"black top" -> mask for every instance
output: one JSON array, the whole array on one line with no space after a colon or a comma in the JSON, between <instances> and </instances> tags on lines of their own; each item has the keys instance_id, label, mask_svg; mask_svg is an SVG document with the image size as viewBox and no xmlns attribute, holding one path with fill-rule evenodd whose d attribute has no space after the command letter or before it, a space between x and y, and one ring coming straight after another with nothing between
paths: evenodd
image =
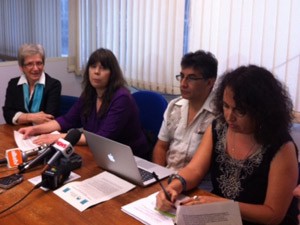
<instances>
[{"instance_id":1,"label":"black top","mask_svg":"<svg viewBox=\"0 0 300 225\"><path fill-rule=\"evenodd\" d=\"M20 77L15 77L10 80L6 91L6 95L5 104L3 107L3 115L7 124L13 124L12 121L13 118L17 112L22 112L27 113L24 103L23 86L21 85L17 85ZM42 111L55 117L59 115L60 100L61 90L61 85L60 81L51 77L45 73L45 85L42 99L39 111Z\"/></svg>"},{"instance_id":2,"label":"black top","mask_svg":"<svg viewBox=\"0 0 300 225\"><path fill-rule=\"evenodd\" d=\"M212 161L211 176L213 187L213 193L220 196L237 201L246 203L257 204L263 204L264 202L268 185L268 175L272 159L276 153L285 142L292 141L291 137L288 133L283 135L281 141L274 140L274 143L268 146L262 146L259 151L258 151L245 160L237 160L230 157L226 151L226 142L227 124L217 119L212 123L214 149ZM281 224L292 225L298 225L297 214L298 216L297 200L294 198L287 213L285 218ZM243 225L251 225L256 224L247 221L243 221Z\"/></svg>"}]
</instances>

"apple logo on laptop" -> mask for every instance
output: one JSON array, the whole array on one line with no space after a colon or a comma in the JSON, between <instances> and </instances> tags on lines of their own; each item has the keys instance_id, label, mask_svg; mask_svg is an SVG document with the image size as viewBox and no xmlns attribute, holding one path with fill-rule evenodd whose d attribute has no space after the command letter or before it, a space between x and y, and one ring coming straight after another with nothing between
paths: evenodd
<instances>
[{"instance_id":1,"label":"apple logo on laptop","mask_svg":"<svg viewBox=\"0 0 300 225\"><path fill-rule=\"evenodd\" d=\"M110 153L108 154L108 158L111 162L115 162L115 160L114 156Z\"/></svg>"}]
</instances>

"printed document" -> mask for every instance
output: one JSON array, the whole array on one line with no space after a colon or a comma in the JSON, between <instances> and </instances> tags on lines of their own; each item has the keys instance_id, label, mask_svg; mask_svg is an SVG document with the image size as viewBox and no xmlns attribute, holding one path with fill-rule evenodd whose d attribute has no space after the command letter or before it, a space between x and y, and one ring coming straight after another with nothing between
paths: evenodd
<instances>
[{"instance_id":1,"label":"printed document","mask_svg":"<svg viewBox=\"0 0 300 225\"><path fill-rule=\"evenodd\" d=\"M176 213L176 209L173 209L167 212L162 212L155 209L156 205L156 196L159 192L155 192L147 197L138 200L124 206L120 209L126 213L138 220L144 224L151 225L174 225L174 221ZM187 196L181 195L175 205L179 204L179 202L183 200Z\"/></svg>"},{"instance_id":2,"label":"printed document","mask_svg":"<svg viewBox=\"0 0 300 225\"><path fill-rule=\"evenodd\" d=\"M176 202L175 205L177 209L173 209L167 212L162 212L155 209L156 203L156 196L158 192L157 192L145 198L140 199L136 201L126 205L122 207L122 211L123 211L138 220L144 224L149 225L196 225L242 225L239 207L237 202L232 201L220 202L201 204L189 206L182 206L178 203L189 197L182 195L179 198Z\"/></svg>"},{"instance_id":3,"label":"printed document","mask_svg":"<svg viewBox=\"0 0 300 225\"><path fill-rule=\"evenodd\" d=\"M23 134L19 133L18 131L14 131L14 138L16 143L18 147L21 151L25 151L33 149L39 147L39 145L34 144L33 141L39 136L33 136L27 139L25 139L23 138Z\"/></svg>"},{"instance_id":4,"label":"printed document","mask_svg":"<svg viewBox=\"0 0 300 225\"><path fill-rule=\"evenodd\" d=\"M25 152L29 150L34 149L38 147L40 146L38 145L33 143L35 139L36 139L40 136L32 136L26 139L23 138L24 135L17 131L14 131L14 138L17 145L20 150L24 152L25 150ZM54 131L50 133L53 134L59 134L59 132L58 131Z\"/></svg>"},{"instance_id":5,"label":"printed document","mask_svg":"<svg viewBox=\"0 0 300 225\"><path fill-rule=\"evenodd\" d=\"M106 171L95 176L90 178L83 181L71 182L66 184L60 188L54 191L54 193L70 204L77 209L82 212L89 207L102 202L106 201L129 191L136 186Z\"/></svg>"},{"instance_id":6,"label":"printed document","mask_svg":"<svg viewBox=\"0 0 300 225\"><path fill-rule=\"evenodd\" d=\"M223 202L216 202L212 203L200 204L188 206L178 206L177 210L176 219L176 225L192 225L196 224L201 225L242 225L242 222L238 203L233 201L225 201Z\"/></svg>"}]
</instances>

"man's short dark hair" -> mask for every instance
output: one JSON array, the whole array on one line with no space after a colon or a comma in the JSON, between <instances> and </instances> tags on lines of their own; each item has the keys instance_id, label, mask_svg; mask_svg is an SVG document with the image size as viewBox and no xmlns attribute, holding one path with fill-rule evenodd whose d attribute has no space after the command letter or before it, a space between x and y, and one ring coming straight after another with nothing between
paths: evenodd
<instances>
[{"instance_id":1,"label":"man's short dark hair","mask_svg":"<svg viewBox=\"0 0 300 225\"><path fill-rule=\"evenodd\" d=\"M181 61L181 66L183 69L188 68L192 68L197 71L198 71L202 74L205 79L213 78L217 78L218 63L217 59L215 57L212 53L203 51L204 50L199 50L195 52L186 53L188 54L184 55Z\"/></svg>"}]
</instances>

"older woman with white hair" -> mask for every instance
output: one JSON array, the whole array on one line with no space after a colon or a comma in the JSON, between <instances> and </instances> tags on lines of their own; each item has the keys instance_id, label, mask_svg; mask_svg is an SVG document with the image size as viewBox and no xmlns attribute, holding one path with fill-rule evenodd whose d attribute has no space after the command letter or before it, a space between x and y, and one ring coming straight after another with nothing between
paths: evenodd
<instances>
[{"instance_id":1,"label":"older woman with white hair","mask_svg":"<svg viewBox=\"0 0 300 225\"><path fill-rule=\"evenodd\" d=\"M51 77L46 73L44 72L45 58L45 52L42 46L38 44L24 44L19 48L18 55L18 62L22 75L18 77L13 78L9 81L6 93L5 105L3 107L3 112L5 120L9 124L21 125L22 124L40 124L51 120L58 116L59 112L61 89L61 82Z\"/></svg>"}]
</instances>

